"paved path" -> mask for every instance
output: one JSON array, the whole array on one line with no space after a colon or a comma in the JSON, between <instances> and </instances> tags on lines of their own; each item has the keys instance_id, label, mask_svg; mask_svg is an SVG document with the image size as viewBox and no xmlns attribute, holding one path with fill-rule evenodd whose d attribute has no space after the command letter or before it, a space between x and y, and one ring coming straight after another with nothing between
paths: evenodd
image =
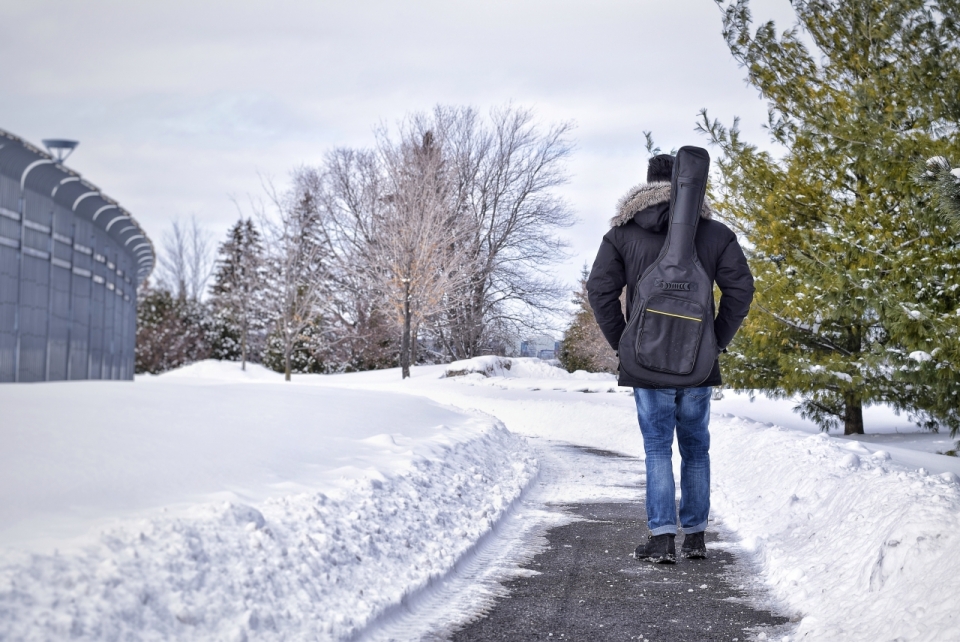
<instances>
[{"instance_id":1,"label":"paved path","mask_svg":"<svg viewBox=\"0 0 960 642\"><path fill-rule=\"evenodd\" d=\"M449 638L456 642L504 640L582 640L590 642L607 640L686 641L778 639L786 630L787 619L750 606L745 592L738 587L745 572L731 554L716 550L717 534L707 532L708 560L678 560L677 565L657 565L632 559L635 547L646 535L642 496L634 503L594 503L569 505L562 508L585 519L552 529L546 534L550 547L523 566L539 573L503 582L509 596L496 602L485 616L466 625ZM619 458L616 454L592 450L593 454ZM677 538L678 552L682 537Z\"/></svg>"}]
</instances>

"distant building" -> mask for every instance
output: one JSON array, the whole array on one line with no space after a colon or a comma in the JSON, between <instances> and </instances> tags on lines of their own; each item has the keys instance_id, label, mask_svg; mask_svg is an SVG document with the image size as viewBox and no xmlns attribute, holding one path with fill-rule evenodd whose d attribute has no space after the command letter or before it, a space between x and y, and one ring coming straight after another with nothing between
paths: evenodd
<instances>
[{"instance_id":1,"label":"distant building","mask_svg":"<svg viewBox=\"0 0 960 642\"><path fill-rule=\"evenodd\" d=\"M551 337L543 335L543 336L532 337L522 341L520 345L520 357L534 357L546 360L556 358L560 348L560 342Z\"/></svg>"},{"instance_id":2,"label":"distant building","mask_svg":"<svg viewBox=\"0 0 960 642\"><path fill-rule=\"evenodd\" d=\"M0 382L25 382L76 379L133 379L137 287L152 271L156 258L151 241L130 214L98 189L49 154L0 129Z\"/></svg>"}]
</instances>

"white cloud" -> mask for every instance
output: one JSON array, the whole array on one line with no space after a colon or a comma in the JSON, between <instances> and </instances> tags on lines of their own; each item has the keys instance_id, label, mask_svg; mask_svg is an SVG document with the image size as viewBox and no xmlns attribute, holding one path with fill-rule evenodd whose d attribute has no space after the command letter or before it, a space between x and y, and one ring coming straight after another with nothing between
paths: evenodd
<instances>
[{"instance_id":1,"label":"white cloud","mask_svg":"<svg viewBox=\"0 0 960 642\"><path fill-rule=\"evenodd\" d=\"M570 234L576 256L561 276L574 281L584 261L591 261L614 204L621 193L644 177L643 130L652 130L663 148L707 142L692 129L702 106L727 123L738 114L750 139L764 144L765 108L726 49L720 31L720 12L711 0L677 0L673 2L538 0L467 2L461 0L224 2L180 1L148 3L95 0L84 4L44 0L9 0L0 7L0 126L35 143L47 136L71 137L82 141L70 164L126 206L157 240L174 216L195 213L219 236L237 215L229 196L258 191L258 172L281 179L296 165L315 162L333 145L370 145L374 126L439 103L475 105L483 109L509 101L536 108L544 119L576 121L577 150L570 167L574 178L564 191L582 221ZM756 11L786 24L791 12L786 0L766 0Z\"/></svg>"}]
</instances>

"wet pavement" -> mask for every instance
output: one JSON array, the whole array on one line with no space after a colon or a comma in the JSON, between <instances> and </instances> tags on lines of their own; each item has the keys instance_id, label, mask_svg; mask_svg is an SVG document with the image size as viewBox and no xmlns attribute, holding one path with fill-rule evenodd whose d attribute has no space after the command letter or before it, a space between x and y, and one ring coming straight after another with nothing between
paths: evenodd
<instances>
[{"instance_id":1,"label":"wet pavement","mask_svg":"<svg viewBox=\"0 0 960 642\"><path fill-rule=\"evenodd\" d=\"M651 642L776 640L790 632L788 619L751 605L755 602L742 587L748 572L730 553L716 549L717 533L707 531L708 559L700 560L679 559L676 565L654 564L633 559L634 548L647 537L642 494L635 502L578 504L558 507L582 519L546 532L549 547L522 567L535 572L502 583L509 595L495 603L484 615L461 628L448 639L458 642L502 640L642 640ZM677 536L676 545L679 552L683 536Z\"/></svg>"}]
</instances>

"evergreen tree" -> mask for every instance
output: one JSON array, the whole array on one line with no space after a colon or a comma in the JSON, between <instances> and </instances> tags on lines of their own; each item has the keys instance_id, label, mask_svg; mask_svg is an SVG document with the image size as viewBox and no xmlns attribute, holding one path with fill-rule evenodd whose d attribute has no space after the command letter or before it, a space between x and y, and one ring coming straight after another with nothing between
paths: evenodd
<instances>
[{"instance_id":1,"label":"evergreen tree","mask_svg":"<svg viewBox=\"0 0 960 642\"><path fill-rule=\"evenodd\" d=\"M293 347L288 351L283 337L280 332L275 330L267 338L263 358L263 362L265 366L277 372L293 374L324 374L338 371L325 361L321 328L320 320L317 316L314 322L302 329L293 342Z\"/></svg>"},{"instance_id":2,"label":"evergreen tree","mask_svg":"<svg viewBox=\"0 0 960 642\"><path fill-rule=\"evenodd\" d=\"M135 353L135 372L139 374L145 373L156 374L200 360L208 358L210 353L209 343L210 319L208 308L201 302L185 298L175 298L168 290L153 288L146 282L138 291L137 320L137 331Z\"/></svg>"},{"instance_id":3,"label":"evergreen tree","mask_svg":"<svg viewBox=\"0 0 960 642\"><path fill-rule=\"evenodd\" d=\"M901 368L900 377L919 395L923 396L928 406L922 420L929 428L938 429L941 424L949 426L954 437L960 427L957 387L960 376L960 324L956 290L960 289L956 283L937 279L927 283L924 295L919 304L908 307L909 323L906 329L911 332L916 351L909 354L908 363ZM958 267L956 242L960 236L960 170L951 168L944 156L936 156L919 166L918 182L925 187L930 186L931 203L942 221L954 234L953 238L944 240L949 244L933 249L936 253L930 257L931 263L938 264L938 270L956 272Z\"/></svg>"},{"instance_id":4,"label":"evergreen tree","mask_svg":"<svg viewBox=\"0 0 960 642\"><path fill-rule=\"evenodd\" d=\"M270 295L263 298L264 310L270 320L270 334L278 338L283 347L283 372L288 382L293 371L292 358L305 333L311 332L310 327L323 322L321 304L326 300L330 290L329 273L326 264L328 245L324 242L323 212L312 182L312 172L302 169L295 172L291 188L279 194L272 190L268 193L275 208L275 216L262 218L267 240L267 251L264 266L264 288Z\"/></svg>"},{"instance_id":5,"label":"evergreen tree","mask_svg":"<svg viewBox=\"0 0 960 642\"><path fill-rule=\"evenodd\" d=\"M921 167L917 177L920 183L932 186L932 193L934 204L942 217L953 226L955 230L960 230L960 168L951 168L949 161L941 156L931 158Z\"/></svg>"},{"instance_id":6,"label":"evergreen tree","mask_svg":"<svg viewBox=\"0 0 960 642\"><path fill-rule=\"evenodd\" d=\"M728 380L735 388L761 389L778 396L801 396L800 412L826 429L839 423L847 433L863 433L862 407L875 402L888 402L931 429L944 425L956 431L960 360L955 349L960 307L960 254L951 228L936 215L930 196L911 176L913 166L932 155L957 156L960 146L956 133L960 115L960 30L956 21L960 2L908 0L793 0L798 24L779 35L771 21L753 32L748 0L718 1L724 11L724 34L732 54L748 71L748 79L768 102L770 135L786 152L778 158L742 140L736 124L728 130L703 112L700 126L721 149L719 181L712 193L718 212L744 236L757 287L753 310L726 357Z\"/></svg>"},{"instance_id":7,"label":"evergreen tree","mask_svg":"<svg viewBox=\"0 0 960 642\"><path fill-rule=\"evenodd\" d=\"M248 359L252 333L263 329L261 299L264 286L264 267L263 250L260 235L251 219L241 219L228 231L227 240L220 245L212 289L214 314L219 332L214 352L218 358L230 358L235 355L240 357L243 371Z\"/></svg>"},{"instance_id":8,"label":"evergreen tree","mask_svg":"<svg viewBox=\"0 0 960 642\"><path fill-rule=\"evenodd\" d=\"M240 328L226 311L220 308L212 307L208 335L210 354L210 358L225 361L240 361L242 357ZM254 358L250 360L258 360Z\"/></svg>"},{"instance_id":9,"label":"evergreen tree","mask_svg":"<svg viewBox=\"0 0 960 642\"><path fill-rule=\"evenodd\" d=\"M592 372L603 372L616 373L618 363L616 354L610 347L603 336L588 300L586 285L589 271L584 265L572 302L576 307L571 324L565 331L560 346L558 358L564 368L570 372L581 370Z\"/></svg>"}]
</instances>

